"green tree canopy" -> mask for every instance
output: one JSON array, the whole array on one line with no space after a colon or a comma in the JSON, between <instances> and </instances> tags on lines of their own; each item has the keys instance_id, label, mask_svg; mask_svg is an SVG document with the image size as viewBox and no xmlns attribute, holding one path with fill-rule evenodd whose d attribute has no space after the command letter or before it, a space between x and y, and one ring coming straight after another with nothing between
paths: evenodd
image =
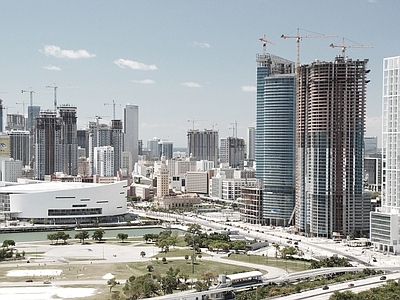
<instances>
[{"instance_id":1,"label":"green tree canopy","mask_svg":"<svg viewBox=\"0 0 400 300\"><path fill-rule=\"evenodd\" d=\"M95 230L92 235L92 239L98 241L98 242L102 241L105 231L104 229L100 228L96 230Z\"/></svg>"},{"instance_id":2,"label":"green tree canopy","mask_svg":"<svg viewBox=\"0 0 400 300\"><path fill-rule=\"evenodd\" d=\"M90 235L89 237L89 232L85 230L81 231L79 233L75 234L75 238L80 240L83 245L85 243L83 242L87 239L89 239Z\"/></svg>"}]
</instances>

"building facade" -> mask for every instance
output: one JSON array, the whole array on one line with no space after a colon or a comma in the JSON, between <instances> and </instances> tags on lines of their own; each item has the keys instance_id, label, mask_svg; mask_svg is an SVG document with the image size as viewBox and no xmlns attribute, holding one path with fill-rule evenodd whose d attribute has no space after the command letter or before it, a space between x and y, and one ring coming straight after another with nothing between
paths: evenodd
<instances>
[{"instance_id":1,"label":"building facade","mask_svg":"<svg viewBox=\"0 0 400 300\"><path fill-rule=\"evenodd\" d=\"M371 213L371 240L375 248L384 252L399 253L400 249L400 169L398 157L400 156L400 125L399 121L400 109L400 56L383 59L383 84L382 107L382 163L383 167L382 178L382 207Z\"/></svg>"},{"instance_id":2,"label":"building facade","mask_svg":"<svg viewBox=\"0 0 400 300\"><path fill-rule=\"evenodd\" d=\"M285 226L293 221L292 217L295 205L295 109L296 85L294 71L294 63L285 59L269 54L257 54L257 88L256 111L255 151L256 177L263 180L263 217L269 225Z\"/></svg>"},{"instance_id":3,"label":"building facade","mask_svg":"<svg viewBox=\"0 0 400 300\"><path fill-rule=\"evenodd\" d=\"M357 232L365 234L369 232L369 219L370 201L363 193L365 112L366 106L367 60L354 60L338 57L332 62L323 62L317 61L311 64L301 66L298 78L297 108L296 183L296 227L299 231L312 236L320 236L329 238L338 233L344 236Z\"/></svg>"},{"instance_id":4,"label":"building facade","mask_svg":"<svg viewBox=\"0 0 400 300\"><path fill-rule=\"evenodd\" d=\"M209 160L214 162L215 166L219 165L218 164L219 142L218 131L205 129L204 131L197 130L191 129L187 133L188 156L195 158L197 160Z\"/></svg>"},{"instance_id":5,"label":"building facade","mask_svg":"<svg viewBox=\"0 0 400 300\"><path fill-rule=\"evenodd\" d=\"M77 167L78 159L78 154L77 131L77 109L75 106L67 105L60 105L59 108L59 115L62 121L62 148L63 156L62 154L63 164L63 172L68 175L76 176L78 173L78 165Z\"/></svg>"},{"instance_id":6,"label":"building facade","mask_svg":"<svg viewBox=\"0 0 400 300\"><path fill-rule=\"evenodd\" d=\"M52 111L41 111L39 116L36 119L35 131L36 135L35 142L36 140L35 153L35 165L36 179L43 180L45 175L49 175L54 173L63 171L63 155L62 132L62 120L56 116L56 112Z\"/></svg>"},{"instance_id":7,"label":"building facade","mask_svg":"<svg viewBox=\"0 0 400 300\"><path fill-rule=\"evenodd\" d=\"M229 137L221 139L219 156L221 164L225 164L230 167L235 168L244 168L244 161L246 157L246 146L245 142L243 138L232 137Z\"/></svg>"},{"instance_id":8,"label":"building facade","mask_svg":"<svg viewBox=\"0 0 400 300\"><path fill-rule=\"evenodd\" d=\"M139 138L139 109L138 105L126 104L124 108L123 131L125 137L124 140L124 147L123 151L129 152L131 155L131 161L130 166L128 171L129 175L133 170L134 164L138 162L138 154L139 146L138 142Z\"/></svg>"}]
</instances>

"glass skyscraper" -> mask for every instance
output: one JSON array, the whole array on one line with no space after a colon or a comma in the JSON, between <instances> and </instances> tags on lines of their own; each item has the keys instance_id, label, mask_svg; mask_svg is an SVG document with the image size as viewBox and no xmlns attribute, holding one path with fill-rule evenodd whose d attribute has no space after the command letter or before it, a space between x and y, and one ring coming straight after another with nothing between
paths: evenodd
<instances>
[{"instance_id":1,"label":"glass skyscraper","mask_svg":"<svg viewBox=\"0 0 400 300\"><path fill-rule=\"evenodd\" d=\"M285 59L269 54L257 54L257 88L256 111L255 151L256 171L256 177L263 180L263 218L266 224L284 226L290 223L293 216L295 200L295 112L296 84L294 70L294 63Z\"/></svg>"}]
</instances>

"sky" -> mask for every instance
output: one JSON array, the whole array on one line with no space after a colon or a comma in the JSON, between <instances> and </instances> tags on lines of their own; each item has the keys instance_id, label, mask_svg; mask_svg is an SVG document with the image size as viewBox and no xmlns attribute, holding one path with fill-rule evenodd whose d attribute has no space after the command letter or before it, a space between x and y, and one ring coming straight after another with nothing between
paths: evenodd
<instances>
[{"instance_id":1,"label":"sky","mask_svg":"<svg viewBox=\"0 0 400 300\"><path fill-rule=\"evenodd\" d=\"M220 138L232 136L237 128L237 136L247 139L247 127L255 125L255 110L256 54L263 52L261 37L265 34L267 39L275 44L267 44L267 52L296 61L296 43L294 38L282 39L281 34L294 36L298 27L302 36L337 35L336 37L316 38L302 38L300 45L300 58L302 65L317 60L331 61L341 54L341 47L330 48L329 44L340 45L345 37L346 56L353 59L369 59L368 68L372 71L368 74L367 101L367 135L381 137L382 62L384 57L400 56L399 22L400 0L250 0L157 0L112 0L59 1L47 0L0 0L0 29L2 42L0 48L0 94L6 113L27 113L30 95L20 91L32 89L35 93L33 102L44 110L53 109L54 89L45 86L57 86L57 103L77 105L78 127L82 129L97 116L102 116L101 122L107 124L112 118L114 101L116 119L123 119L123 108L126 103L139 105L139 138L145 143L154 137L174 141L174 147L186 147L188 129L214 129L219 131Z\"/></svg>"}]
</instances>

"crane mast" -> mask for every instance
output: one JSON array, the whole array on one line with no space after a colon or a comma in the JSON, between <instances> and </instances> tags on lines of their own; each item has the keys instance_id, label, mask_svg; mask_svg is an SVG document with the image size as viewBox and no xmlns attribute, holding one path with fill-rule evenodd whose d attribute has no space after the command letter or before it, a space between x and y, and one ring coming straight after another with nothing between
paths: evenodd
<instances>
[{"instance_id":1,"label":"crane mast","mask_svg":"<svg viewBox=\"0 0 400 300\"><path fill-rule=\"evenodd\" d=\"M54 111L57 111L57 92L58 86L54 85L55 86L46 86L46 88L53 88L54 90Z\"/></svg>"},{"instance_id":2,"label":"crane mast","mask_svg":"<svg viewBox=\"0 0 400 300\"><path fill-rule=\"evenodd\" d=\"M113 120L115 120L115 107L117 103L113 100L112 99L112 103L104 103L104 106L108 105L112 105L113 107Z\"/></svg>"},{"instance_id":3,"label":"crane mast","mask_svg":"<svg viewBox=\"0 0 400 300\"><path fill-rule=\"evenodd\" d=\"M298 72L298 68L300 67L300 43L303 38L322 38L333 37L337 37L337 35L327 35L323 34L311 35L300 35L300 28L297 28L297 30L296 35L286 35L282 34L281 37L281 38L285 39L290 38L295 38L296 40L296 72Z\"/></svg>"},{"instance_id":4,"label":"crane mast","mask_svg":"<svg viewBox=\"0 0 400 300\"><path fill-rule=\"evenodd\" d=\"M373 46L359 45L346 45L345 43L345 39L343 36L342 40L342 44L340 45L338 45L330 44L330 47L333 48L340 47L341 49L341 55L344 59L345 55L345 52L347 48L373 48Z\"/></svg>"}]
</instances>

